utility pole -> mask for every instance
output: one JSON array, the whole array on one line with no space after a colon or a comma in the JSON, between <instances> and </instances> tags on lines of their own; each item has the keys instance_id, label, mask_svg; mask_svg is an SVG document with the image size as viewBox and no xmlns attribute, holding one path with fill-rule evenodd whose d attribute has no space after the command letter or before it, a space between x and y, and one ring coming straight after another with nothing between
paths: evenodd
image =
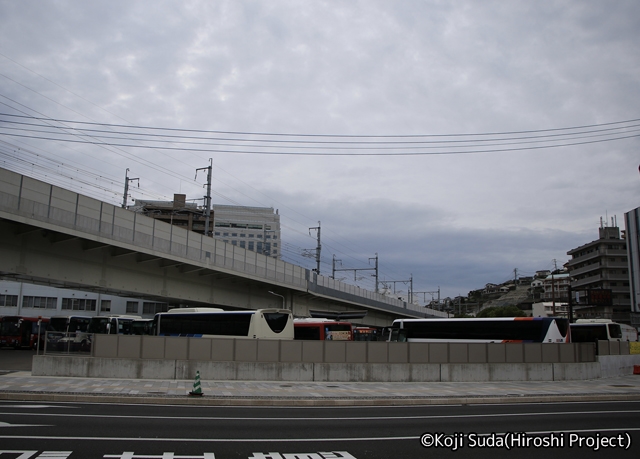
<instances>
[{"instance_id":1,"label":"utility pole","mask_svg":"<svg viewBox=\"0 0 640 459\"><path fill-rule=\"evenodd\" d=\"M321 223L322 222L318 221L318 227L313 227L309 228L309 235L311 235L311 231L313 230L317 231L317 246L315 250L316 252L316 257L315 255L317 265L316 270L315 270L318 275L320 275L320 271L321 249Z\"/></svg>"},{"instance_id":2,"label":"utility pole","mask_svg":"<svg viewBox=\"0 0 640 459\"><path fill-rule=\"evenodd\" d=\"M557 263L556 259L553 259L554 265L554 270L552 273L552 313L555 318L556 315L555 292L555 280L554 276L557 269Z\"/></svg>"},{"instance_id":3,"label":"utility pole","mask_svg":"<svg viewBox=\"0 0 640 459\"><path fill-rule=\"evenodd\" d=\"M332 278L336 279L335 278L335 272L340 271L354 271L354 281L358 279L356 277L358 271L375 270L375 274L374 275L376 280L375 289L375 293L378 293L378 255L376 252L376 257L369 258L369 263L371 260L375 260L375 268L344 268L338 269L335 267L337 261L342 266L342 261L336 258L334 253L333 257Z\"/></svg>"},{"instance_id":4,"label":"utility pole","mask_svg":"<svg viewBox=\"0 0 640 459\"><path fill-rule=\"evenodd\" d=\"M331 278L334 279L335 279L336 266L336 262L340 263L341 266L342 264L342 260L337 259L335 254L333 254L332 265L332 274Z\"/></svg>"},{"instance_id":5,"label":"utility pole","mask_svg":"<svg viewBox=\"0 0 640 459\"><path fill-rule=\"evenodd\" d=\"M412 274L409 280L404 280L386 281L382 281L383 284L389 283L393 283L394 287L394 295L396 294L395 285L397 283L402 283L407 284L408 282L410 286L409 288L408 299L410 304L412 301L412 297L413 291L412 293L413 285L413 281Z\"/></svg>"},{"instance_id":6,"label":"utility pole","mask_svg":"<svg viewBox=\"0 0 640 459\"><path fill-rule=\"evenodd\" d=\"M440 288L439 286L437 291L428 291L412 292L415 294L423 294L423 302L426 303L426 294L430 294L432 298L432 302L434 299L434 294L438 293L437 294L437 302L439 306L440 304Z\"/></svg>"},{"instance_id":7,"label":"utility pole","mask_svg":"<svg viewBox=\"0 0 640 459\"><path fill-rule=\"evenodd\" d=\"M129 168L127 168L125 174L125 182L123 199L122 208L126 209L127 199L129 196L129 182L136 181L138 181L138 188L139 186L139 178L129 178L128 176Z\"/></svg>"},{"instance_id":8,"label":"utility pole","mask_svg":"<svg viewBox=\"0 0 640 459\"><path fill-rule=\"evenodd\" d=\"M379 293L379 289L378 287L379 283L379 279L378 260L378 253L375 253L375 257L373 258L369 258L369 262L371 262L371 260L375 260L375 293Z\"/></svg>"},{"instance_id":9,"label":"utility pole","mask_svg":"<svg viewBox=\"0 0 640 459\"><path fill-rule=\"evenodd\" d=\"M207 190L205 198L205 207L204 211L205 219L205 236L211 236L210 225L211 201L211 193L212 171L212 158L210 158L210 163L209 167L196 169L196 175L194 180L197 179L197 172L203 170L207 170L207 180L206 187Z\"/></svg>"},{"instance_id":10,"label":"utility pole","mask_svg":"<svg viewBox=\"0 0 640 459\"><path fill-rule=\"evenodd\" d=\"M568 318L570 323L573 323L573 298L572 300L573 293L571 283L571 279L569 279L568 292Z\"/></svg>"}]
</instances>

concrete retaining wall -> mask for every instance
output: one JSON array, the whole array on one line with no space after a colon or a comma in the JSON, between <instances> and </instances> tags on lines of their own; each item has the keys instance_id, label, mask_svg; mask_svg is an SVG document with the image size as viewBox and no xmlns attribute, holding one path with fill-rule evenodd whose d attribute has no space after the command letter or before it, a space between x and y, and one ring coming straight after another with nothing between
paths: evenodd
<instances>
[{"instance_id":1,"label":"concrete retaining wall","mask_svg":"<svg viewBox=\"0 0 640 459\"><path fill-rule=\"evenodd\" d=\"M620 375L633 374L633 369L634 365L640 365L640 355L600 355L596 357L600 365L602 377L611 377Z\"/></svg>"},{"instance_id":2,"label":"concrete retaining wall","mask_svg":"<svg viewBox=\"0 0 640 459\"><path fill-rule=\"evenodd\" d=\"M592 379L601 377L600 362L568 363L494 363L490 364L384 363L373 364L359 363L222 362L216 361L101 358L66 355L40 355L33 358L32 375L38 376L93 377L97 378L191 380L199 370L202 379L213 380L311 381L360 382L435 382L526 381L570 380Z\"/></svg>"},{"instance_id":3,"label":"concrete retaining wall","mask_svg":"<svg viewBox=\"0 0 640 459\"><path fill-rule=\"evenodd\" d=\"M632 374L634 365L640 364L640 355L595 355L595 345L591 343L554 344L518 343L495 344L351 342L181 338L147 336L95 335L91 356L50 354L33 357L32 374L38 376L94 377L98 378L190 380L194 378L197 370L207 380L319 381L352 382L440 382L523 381L581 380ZM619 346L608 351L619 352Z\"/></svg>"},{"instance_id":4,"label":"concrete retaining wall","mask_svg":"<svg viewBox=\"0 0 640 459\"><path fill-rule=\"evenodd\" d=\"M595 347L593 343L574 343L566 344L544 343L422 343L323 341L289 340L255 340L224 338L196 338L114 335L94 335L91 356L98 358L188 360L226 362L334 363L407 364L462 364L573 363L596 362Z\"/></svg>"}]
</instances>

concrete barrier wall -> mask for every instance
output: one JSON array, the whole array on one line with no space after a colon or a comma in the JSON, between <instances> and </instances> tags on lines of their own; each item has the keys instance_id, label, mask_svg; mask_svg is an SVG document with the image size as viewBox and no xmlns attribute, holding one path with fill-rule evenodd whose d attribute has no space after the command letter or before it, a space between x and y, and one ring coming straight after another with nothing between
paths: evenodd
<instances>
[{"instance_id":1,"label":"concrete barrier wall","mask_svg":"<svg viewBox=\"0 0 640 459\"><path fill-rule=\"evenodd\" d=\"M598 355L596 360L600 363L602 377L612 377L627 374L633 374L633 369L634 365L640 365L640 355Z\"/></svg>"},{"instance_id":2,"label":"concrete barrier wall","mask_svg":"<svg viewBox=\"0 0 640 459\"><path fill-rule=\"evenodd\" d=\"M50 376L100 378L137 379L193 380L198 370L203 380L216 381L232 380L321 382L441 382L524 381L575 380L593 379L601 377L600 363L596 362L572 363L495 363L487 364L387 363L347 363L275 362L249 362L231 361L110 358L102 357L85 357L70 355L40 355L33 358L32 371L33 376Z\"/></svg>"},{"instance_id":3,"label":"concrete barrier wall","mask_svg":"<svg viewBox=\"0 0 640 459\"><path fill-rule=\"evenodd\" d=\"M596 356L594 343L548 344L531 343L519 344L411 343L219 339L110 335L95 335L91 356L49 354L33 357L32 374L38 376L61 376L82 377L190 380L199 371L202 378L210 380L319 381L352 382L439 382L584 380L632 373L633 365L640 363L640 355L620 355Z\"/></svg>"},{"instance_id":4,"label":"concrete barrier wall","mask_svg":"<svg viewBox=\"0 0 640 459\"><path fill-rule=\"evenodd\" d=\"M423 364L465 364L572 363L595 362L595 348L592 343L548 344L534 343L410 343L325 341L248 340L244 339L200 338L114 335L94 335L92 357L111 358L186 360L229 362L316 363Z\"/></svg>"},{"instance_id":5,"label":"concrete barrier wall","mask_svg":"<svg viewBox=\"0 0 640 459\"><path fill-rule=\"evenodd\" d=\"M630 355L630 342L626 341L615 341L599 340L597 343L597 355Z\"/></svg>"}]
</instances>

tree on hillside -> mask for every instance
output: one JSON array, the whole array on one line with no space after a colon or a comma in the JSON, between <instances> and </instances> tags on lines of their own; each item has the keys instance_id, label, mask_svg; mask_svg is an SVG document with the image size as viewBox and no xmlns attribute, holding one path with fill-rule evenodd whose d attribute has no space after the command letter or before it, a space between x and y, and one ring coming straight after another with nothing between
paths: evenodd
<instances>
[{"instance_id":1,"label":"tree on hillside","mask_svg":"<svg viewBox=\"0 0 640 459\"><path fill-rule=\"evenodd\" d=\"M526 317L526 314L516 306L498 306L496 307L489 307L479 312L476 317Z\"/></svg>"}]
</instances>

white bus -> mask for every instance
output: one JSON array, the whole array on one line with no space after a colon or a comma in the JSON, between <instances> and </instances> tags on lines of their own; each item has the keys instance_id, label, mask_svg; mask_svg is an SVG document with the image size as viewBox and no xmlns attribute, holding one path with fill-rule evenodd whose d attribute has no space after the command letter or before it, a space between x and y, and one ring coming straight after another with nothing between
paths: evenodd
<instances>
[{"instance_id":1,"label":"white bus","mask_svg":"<svg viewBox=\"0 0 640 459\"><path fill-rule=\"evenodd\" d=\"M477 318L423 319L398 319L393 322L390 334L389 341L410 342L468 342L491 343L521 342L540 343L569 343L569 319L541 317L512 317L510 318Z\"/></svg>"},{"instance_id":2,"label":"white bus","mask_svg":"<svg viewBox=\"0 0 640 459\"><path fill-rule=\"evenodd\" d=\"M88 332L88 328L91 320L91 316L87 316L65 315L67 316L55 316L51 318L47 327L46 337L47 336L46 342L47 350L56 350L70 352L79 351L86 352L90 350L91 342L91 337Z\"/></svg>"},{"instance_id":3,"label":"white bus","mask_svg":"<svg viewBox=\"0 0 640 459\"><path fill-rule=\"evenodd\" d=\"M576 322L571 324L571 338L573 342L595 342L599 340L616 341L638 341L638 333L636 329L629 325L616 323L609 319L578 319Z\"/></svg>"},{"instance_id":4,"label":"white bus","mask_svg":"<svg viewBox=\"0 0 640 459\"><path fill-rule=\"evenodd\" d=\"M134 320L138 320L143 319L139 316L133 315L109 315L107 316L98 316L92 317L88 329L88 333L99 334L133 334L132 327Z\"/></svg>"},{"instance_id":5,"label":"white bus","mask_svg":"<svg viewBox=\"0 0 640 459\"><path fill-rule=\"evenodd\" d=\"M152 334L160 336L205 337L225 337L255 339L279 339L294 340L293 316L290 310L282 309L264 309L241 311L226 311L216 308L177 308L164 313L159 313L154 316L152 327Z\"/></svg>"},{"instance_id":6,"label":"white bus","mask_svg":"<svg viewBox=\"0 0 640 459\"><path fill-rule=\"evenodd\" d=\"M134 319L131 324L130 335L151 335L152 331L153 319L146 319L142 318L140 319Z\"/></svg>"}]
</instances>

